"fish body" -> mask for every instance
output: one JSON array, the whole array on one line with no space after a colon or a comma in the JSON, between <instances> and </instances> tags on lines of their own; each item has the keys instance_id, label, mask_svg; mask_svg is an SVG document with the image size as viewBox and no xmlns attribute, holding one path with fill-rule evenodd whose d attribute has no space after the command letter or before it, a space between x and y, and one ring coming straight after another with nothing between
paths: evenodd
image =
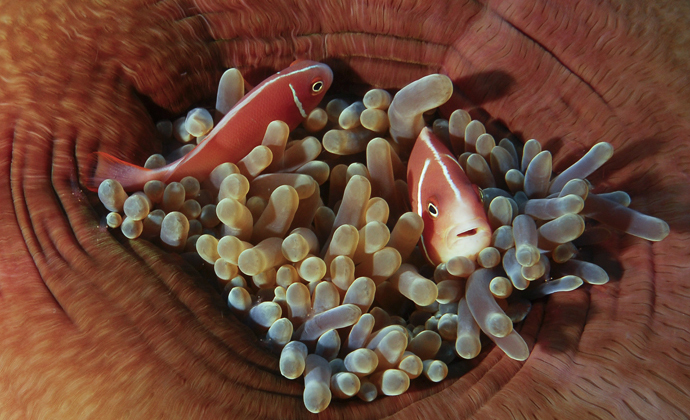
<instances>
[{"instance_id":1,"label":"fish body","mask_svg":"<svg viewBox=\"0 0 690 420\"><path fill-rule=\"evenodd\" d=\"M236 162L245 156L255 147L261 144L268 124L275 120L285 121L292 130L317 106L332 83L333 77L331 69L325 64L307 60L299 60L294 62L287 68L263 81L244 96L221 120L207 136L202 143L185 156L159 169L147 169L121 160L103 152L92 153L95 165L92 176L86 182L87 188L95 191L103 180L111 178L119 181L126 191L141 190L146 182L153 180L168 182L178 181L187 176L193 176L200 180L204 180L216 166L225 162Z\"/></svg>"},{"instance_id":2,"label":"fish body","mask_svg":"<svg viewBox=\"0 0 690 420\"><path fill-rule=\"evenodd\" d=\"M492 233L480 197L479 189L470 182L460 165L449 150L433 133L430 129L425 127L417 138L408 161L407 180L412 209L420 215L425 223L420 241L420 245L427 259L434 264L445 262L455 256L464 256L474 261L479 251L490 245Z\"/></svg>"}]
</instances>

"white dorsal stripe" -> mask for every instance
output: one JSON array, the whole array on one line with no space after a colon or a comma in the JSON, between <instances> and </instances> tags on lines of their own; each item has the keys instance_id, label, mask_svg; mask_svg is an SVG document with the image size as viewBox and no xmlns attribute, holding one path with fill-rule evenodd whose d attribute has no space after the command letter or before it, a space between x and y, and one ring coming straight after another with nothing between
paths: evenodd
<instances>
[{"instance_id":1,"label":"white dorsal stripe","mask_svg":"<svg viewBox=\"0 0 690 420\"><path fill-rule=\"evenodd\" d=\"M261 93L265 89L269 86L275 83L283 80L283 79L292 75L304 72L309 71L318 67L318 65L313 65L299 70L289 71L283 74L277 72L276 77L272 80L268 81L251 91L240 100L236 106L231 109L226 116L235 114L238 110L242 108L252 101L253 98ZM222 127L230 118L224 118L219 124L216 128Z\"/></svg>"},{"instance_id":2,"label":"white dorsal stripe","mask_svg":"<svg viewBox=\"0 0 690 420\"><path fill-rule=\"evenodd\" d=\"M442 156L438 152L433 146L429 140L425 138L424 140L426 144L431 151L437 163L441 166L442 170L445 180L448 184L451 189L457 200L461 200L462 196L459 190L455 184L452 180L449 170L445 163L442 159ZM451 160L455 162L455 158ZM443 155L448 156L447 153Z\"/></svg>"},{"instance_id":3,"label":"white dorsal stripe","mask_svg":"<svg viewBox=\"0 0 690 420\"><path fill-rule=\"evenodd\" d=\"M312 70L319 67L319 65L312 65L299 70L288 71L288 72L281 74L279 71L274 79L266 81L255 88L246 95L242 97L238 103L233 107L230 110L213 129L207 136L205 140L209 140L215 133L219 131L242 109L252 102L253 99L269 86L284 79L292 75ZM186 160L192 157L201 151L203 147L195 147L192 151L178 161ZM302 116L306 118L304 111L301 107L299 109Z\"/></svg>"},{"instance_id":4,"label":"white dorsal stripe","mask_svg":"<svg viewBox=\"0 0 690 420\"><path fill-rule=\"evenodd\" d=\"M299 111L303 118L307 118L307 115L302 105L294 88L290 82L289 84L288 84L292 92L293 98L294 101Z\"/></svg>"}]
</instances>

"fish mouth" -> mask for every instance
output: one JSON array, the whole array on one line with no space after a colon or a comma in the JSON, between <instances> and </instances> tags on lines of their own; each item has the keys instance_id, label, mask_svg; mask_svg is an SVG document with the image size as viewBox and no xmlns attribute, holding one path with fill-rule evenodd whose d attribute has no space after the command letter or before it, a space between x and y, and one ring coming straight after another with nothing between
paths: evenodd
<instances>
[{"instance_id":1,"label":"fish mouth","mask_svg":"<svg viewBox=\"0 0 690 420\"><path fill-rule=\"evenodd\" d=\"M491 230L487 222L481 219L474 219L469 221L457 224L450 229L446 237L448 248L452 250L454 256L464 256L472 260L476 259L477 255L481 250L490 245L491 237Z\"/></svg>"},{"instance_id":2,"label":"fish mouth","mask_svg":"<svg viewBox=\"0 0 690 420\"><path fill-rule=\"evenodd\" d=\"M477 233L478 233L478 228L475 227L465 231L457 234L456 237L461 238L471 237Z\"/></svg>"}]
</instances>

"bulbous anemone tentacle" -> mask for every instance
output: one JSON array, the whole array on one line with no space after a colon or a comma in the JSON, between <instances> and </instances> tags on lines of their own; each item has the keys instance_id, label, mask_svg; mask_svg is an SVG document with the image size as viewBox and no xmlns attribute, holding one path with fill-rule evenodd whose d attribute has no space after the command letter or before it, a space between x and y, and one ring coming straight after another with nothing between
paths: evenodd
<instances>
[{"instance_id":1,"label":"bulbous anemone tentacle","mask_svg":"<svg viewBox=\"0 0 690 420\"><path fill-rule=\"evenodd\" d=\"M465 3L452 1L347 3L332 1L251 2L183 0L102 2L28 0L1 8L0 112L1 190L0 321L2 325L0 404L9 417L95 418L304 418L300 385L281 378L276 357L260 349L254 337L234 320L218 297L187 264L143 241L120 243L100 225L79 183L85 173L84 158L97 149L140 164L159 147L153 122L212 96L223 69L238 66L253 84L298 57L327 61L333 68L337 82L332 91L362 90L369 86L398 88L430 72L446 73L457 87L451 103L471 109L471 114L526 138L541 138L554 157L553 170L561 172L598 141L609 141L617 152L604 170L590 179L603 190L627 190L636 209L668 221L672 229L668 239L654 244L631 237L614 238L606 248L618 271L607 285L556 295L535 306L520 332L535 346L527 362L510 361L498 348L484 354L470 372L435 385L418 385L408 394L364 404L356 401L332 404L323 417L395 418L442 417L510 418L514 416L556 417L647 418L660 411L674 417L688 417L690 349L685 320L688 314L688 217L690 154L686 137L690 124L687 77L690 66L687 44L688 6L681 2L619 3L540 1Z\"/></svg>"}]
</instances>

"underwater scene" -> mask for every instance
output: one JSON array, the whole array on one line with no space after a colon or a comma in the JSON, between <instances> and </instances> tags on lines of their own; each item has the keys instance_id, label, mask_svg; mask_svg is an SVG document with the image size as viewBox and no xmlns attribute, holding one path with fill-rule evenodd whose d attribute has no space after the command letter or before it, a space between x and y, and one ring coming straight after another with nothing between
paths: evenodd
<instances>
[{"instance_id":1,"label":"underwater scene","mask_svg":"<svg viewBox=\"0 0 690 420\"><path fill-rule=\"evenodd\" d=\"M684 48L685 4L605 4L515 3L462 4L454 2L191 2L159 2L8 4L2 7L2 141L7 184L2 227L6 243L0 287L3 326L0 418L347 418L686 418L690 348L687 328L688 204L688 50Z\"/></svg>"}]
</instances>

